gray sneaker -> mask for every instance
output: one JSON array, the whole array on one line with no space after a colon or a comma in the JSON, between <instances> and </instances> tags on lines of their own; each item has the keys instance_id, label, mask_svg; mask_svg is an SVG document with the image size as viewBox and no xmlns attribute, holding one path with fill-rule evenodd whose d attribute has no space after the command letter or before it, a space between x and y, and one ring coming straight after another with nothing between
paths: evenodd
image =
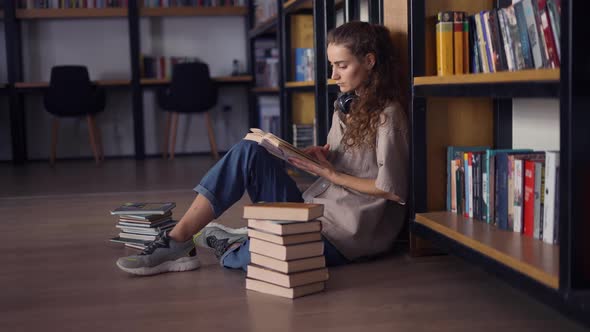
<instances>
[{"instance_id":1,"label":"gray sneaker","mask_svg":"<svg viewBox=\"0 0 590 332\"><path fill-rule=\"evenodd\" d=\"M166 272L176 272L193 270L200 267L200 263L196 254L196 250L192 240L190 240L180 243L168 237L168 231L162 231L139 255L135 255L119 258L116 263L119 268L126 272L137 275L151 275Z\"/></svg>"},{"instance_id":2,"label":"gray sneaker","mask_svg":"<svg viewBox=\"0 0 590 332\"><path fill-rule=\"evenodd\" d=\"M232 245L242 243L248 239L246 227L235 229L216 223L210 223L192 238L195 244L195 245L206 248L210 248L214 250L217 258L220 258Z\"/></svg>"}]
</instances>

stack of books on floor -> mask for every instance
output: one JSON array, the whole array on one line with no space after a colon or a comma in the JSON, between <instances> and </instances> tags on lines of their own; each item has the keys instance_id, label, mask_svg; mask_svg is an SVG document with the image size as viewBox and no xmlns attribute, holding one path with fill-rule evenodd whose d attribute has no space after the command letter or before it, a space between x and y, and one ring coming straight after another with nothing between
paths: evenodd
<instances>
[{"instance_id":1,"label":"stack of books on floor","mask_svg":"<svg viewBox=\"0 0 590 332\"><path fill-rule=\"evenodd\" d=\"M295 298L323 291L329 276L324 255L324 246L321 234L321 222L315 219L323 216L323 205L319 204L291 203L258 203L244 206L244 218L248 219L248 235L250 239L250 246L251 262L247 269L246 289L289 298Z\"/></svg>"},{"instance_id":2,"label":"stack of books on floor","mask_svg":"<svg viewBox=\"0 0 590 332\"><path fill-rule=\"evenodd\" d=\"M109 240L112 242L121 243L128 247L143 250L147 243L154 240L159 232L170 229L178 222L172 219L172 210L175 206L174 202L156 203L145 203L125 203L111 212L112 215L119 215L119 220L115 228L119 229L119 235Z\"/></svg>"}]
</instances>

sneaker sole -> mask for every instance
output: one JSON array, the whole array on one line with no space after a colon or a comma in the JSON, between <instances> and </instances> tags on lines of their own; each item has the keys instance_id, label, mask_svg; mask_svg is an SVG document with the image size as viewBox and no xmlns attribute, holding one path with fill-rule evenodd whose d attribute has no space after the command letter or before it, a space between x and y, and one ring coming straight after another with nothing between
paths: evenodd
<instances>
[{"instance_id":1,"label":"sneaker sole","mask_svg":"<svg viewBox=\"0 0 590 332\"><path fill-rule=\"evenodd\" d=\"M247 227L238 228L234 228L228 227L219 223L211 222L205 227L215 227L219 228L228 233L236 235L240 235L247 234Z\"/></svg>"},{"instance_id":2,"label":"sneaker sole","mask_svg":"<svg viewBox=\"0 0 590 332\"><path fill-rule=\"evenodd\" d=\"M129 268L122 266L117 261L116 265L122 270L128 273L136 275L140 275L145 276L158 274L168 272L180 272L194 270L200 268L200 262L198 257L183 257L174 261L167 261L159 265L152 267L133 268Z\"/></svg>"}]
</instances>

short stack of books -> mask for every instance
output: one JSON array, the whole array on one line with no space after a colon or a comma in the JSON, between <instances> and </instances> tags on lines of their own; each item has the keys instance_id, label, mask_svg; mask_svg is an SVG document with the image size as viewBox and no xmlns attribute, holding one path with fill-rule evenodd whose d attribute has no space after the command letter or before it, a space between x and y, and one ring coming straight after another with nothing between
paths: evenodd
<instances>
[{"instance_id":1,"label":"short stack of books","mask_svg":"<svg viewBox=\"0 0 590 332\"><path fill-rule=\"evenodd\" d=\"M250 238L250 244L251 262L247 270L246 289L289 298L295 298L319 292L325 289L325 282L329 277L324 255L324 247L321 235L321 222L315 219L323 216L323 205L319 204L291 203L258 203L244 206L244 218L248 219L248 234Z\"/></svg>"},{"instance_id":2,"label":"short stack of books","mask_svg":"<svg viewBox=\"0 0 590 332\"><path fill-rule=\"evenodd\" d=\"M111 212L112 215L119 215L119 220L116 226L119 230L118 236L111 239L110 242L123 243L125 246L137 249L144 249L147 243L154 240L159 232L170 229L178 222L172 219L172 210L175 206L174 202L154 203L141 203L125 203Z\"/></svg>"}]
</instances>

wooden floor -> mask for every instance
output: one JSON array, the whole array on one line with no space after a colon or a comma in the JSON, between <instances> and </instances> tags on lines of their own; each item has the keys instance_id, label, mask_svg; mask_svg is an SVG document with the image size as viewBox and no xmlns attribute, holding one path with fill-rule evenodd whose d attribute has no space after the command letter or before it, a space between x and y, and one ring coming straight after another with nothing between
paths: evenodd
<instances>
[{"instance_id":1,"label":"wooden floor","mask_svg":"<svg viewBox=\"0 0 590 332\"><path fill-rule=\"evenodd\" d=\"M380 260L330 269L331 278L324 293L294 300L283 299L244 290L244 272L220 268L211 252L200 251L203 268L194 271L146 277L133 277L118 270L114 264L117 258L136 252L106 241L116 233L116 219L108 211L125 201L168 200L177 202L175 216L180 217L194 197L192 189L213 161L208 157L186 157L170 162L152 159L142 162L127 160L108 160L100 167L89 161L61 162L54 168L45 163L34 163L18 167L0 163L0 267L0 331L271 331L559 331L579 331L581 326L472 265L450 256L439 256L413 259L400 252ZM245 196L242 201L224 214L219 221L232 226L244 226L240 207L249 200Z\"/></svg>"}]
</instances>

